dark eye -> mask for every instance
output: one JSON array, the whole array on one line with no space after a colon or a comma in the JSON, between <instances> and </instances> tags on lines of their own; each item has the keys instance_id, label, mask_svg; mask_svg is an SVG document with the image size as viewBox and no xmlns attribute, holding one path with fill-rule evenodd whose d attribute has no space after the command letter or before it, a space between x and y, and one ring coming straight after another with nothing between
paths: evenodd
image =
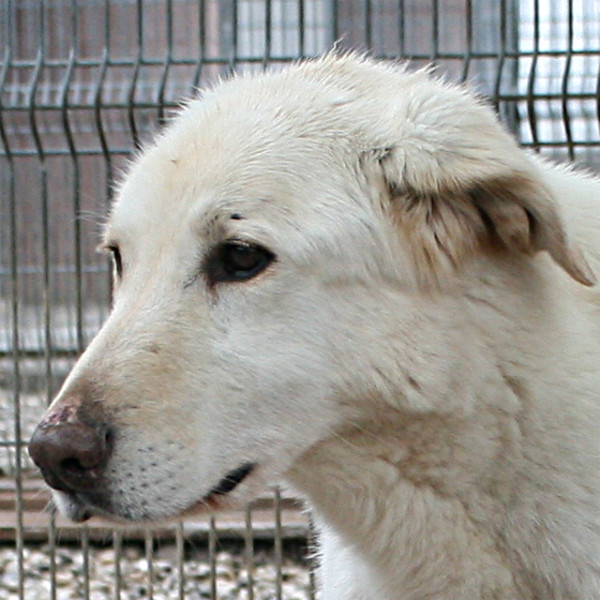
<instances>
[{"instance_id":1,"label":"dark eye","mask_svg":"<svg viewBox=\"0 0 600 600\"><path fill-rule=\"evenodd\" d=\"M115 270L118 277L121 278L123 269L122 264L122 260L120 251L119 247L115 245L107 246L107 249L110 253L112 257Z\"/></svg>"},{"instance_id":2,"label":"dark eye","mask_svg":"<svg viewBox=\"0 0 600 600\"><path fill-rule=\"evenodd\" d=\"M264 270L276 258L270 251L260 246L239 241L231 241L219 245L209 256L206 266L206 272L210 283L241 281L249 280Z\"/></svg>"}]
</instances>

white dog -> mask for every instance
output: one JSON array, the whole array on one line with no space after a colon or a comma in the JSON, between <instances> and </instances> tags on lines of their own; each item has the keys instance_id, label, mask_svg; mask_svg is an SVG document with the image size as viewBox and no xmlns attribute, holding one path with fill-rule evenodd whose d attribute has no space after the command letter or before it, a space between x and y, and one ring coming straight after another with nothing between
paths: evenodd
<instances>
[{"instance_id":1,"label":"white dog","mask_svg":"<svg viewBox=\"0 0 600 600\"><path fill-rule=\"evenodd\" d=\"M105 243L115 262L115 301L111 316L76 366L33 436L29 451L53 488L59 508L75 521L96 514L132 521L153 521L246 502L270 483L285 479L308 498L322 529L322 596L324 600L587 600L600 599L600 296L592 286L600 266L600 181L541 161L519 149L488 108L464 90L398 66L353 56L330 55L276 72L227 80L188 104L174 122L135 161L121 188L106 228Z\"/></svg>"}]
</instances>

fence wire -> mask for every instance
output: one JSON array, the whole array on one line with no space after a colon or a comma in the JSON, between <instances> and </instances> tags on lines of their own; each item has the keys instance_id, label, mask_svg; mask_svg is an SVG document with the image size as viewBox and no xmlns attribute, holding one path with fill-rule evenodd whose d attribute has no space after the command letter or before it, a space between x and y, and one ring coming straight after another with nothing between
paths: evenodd
<instances>
[{"instance_id":1,"label":"fence wire","mask_svg":"<svg viewBox=\"0 0 600 600\"><path fill-rule=\"evenodd\" d=\"M107 316L110 298L108 264L94 252L98 230L111 199L112 183L134 151L197 87L236 70L260 70L324 52L334 45L368 51L380 58L410 58L416 66L433 63L441 74L467 82L488 97L523 145L555 158L574 160L593 169L600 159L600 3L588 0L3 0L0 4L0 515L0 538L14 554L3 560L0 546L0 598L30 599L39 598L314 598L314 575L309 567L297 590L288 587L287 542L313 536L294 499L272 493L248 508L245 513L149 531L114 530L70 526L51 513L39 512L46 498L23 447L38 418L74 361ZM104 561L110 568L110 582L99 583L98 565ZM225 543L237 544L239 552L224 566ZM65 544L78 544L76 559L65 553ZM227 571L231 585L225 587L218 574ZM65 572L74 576L65 592ZM258 581L270 567L268 584ZM204 552L205 563L193 561Z\"/></svg>"}]
</instances>

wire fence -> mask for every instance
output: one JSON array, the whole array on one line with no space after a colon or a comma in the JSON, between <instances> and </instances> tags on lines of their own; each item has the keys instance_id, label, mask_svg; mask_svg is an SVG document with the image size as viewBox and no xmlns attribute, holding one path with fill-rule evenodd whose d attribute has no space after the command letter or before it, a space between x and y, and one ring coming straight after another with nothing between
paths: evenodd
<instances>
[{"instance_id":1,"label":"wire fence","mask_svg":"<svg viewBox=\"0 0 600 600\"><path fill-rule=\"evenodd\" d=\"M0 539L13 544L5 560L0 547L0 599L85 598L314 598L313 568L294 557L297 574L286 561L310 536L309 522L294 499L269 491L245 512L153 530L108 530L103 524L78 528L40 510L47 499L23 448L36 422L75 359L101 325L110 307L110 286L107 260L95 253L98 230L111 199L112 185L134 150L198 87L234 71L274 68L302 57L319 55L334 45L368 51L381 58L410 58L417 67L432 62L441 74L466 82L488 97L520 141L532 150L594 168L600 158L600 3L590 0L3 0L0 4L0 418ZM139 583L129 567L128 553L133 552L144 581ZM98 573L97 565L104 561L111 567L108 584ZM78 558L65 558L64 544L77 544ZM271 569L265 583L254 577L263 568ZM229 546L236 550L226 559L221 551ZM204 552L203 568L193 560ZM66 592L61 583L73 576ZM171 561L161 560L166 548Z\"/></svg>"}]
</instances>

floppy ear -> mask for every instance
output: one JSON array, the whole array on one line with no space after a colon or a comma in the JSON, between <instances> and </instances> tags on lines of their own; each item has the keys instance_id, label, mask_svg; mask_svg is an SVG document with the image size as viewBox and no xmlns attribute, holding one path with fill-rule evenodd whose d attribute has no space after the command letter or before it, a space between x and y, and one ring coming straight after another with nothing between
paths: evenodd
<instances>
[{"instance_id":1,"label":"floppy ear","mask_svg":"<svg viewBox=\"0 0 600 600\"><path fill-rule=\"evenodd\" d=\"M420 279L425 282L439 281L444 275L457 269L470 257L479 252L495 249L500 251L529 254L544 250L575 280L585 285L594 285L595 277L582 254L568 237L553 197L544 184L536 164L501 127L490 108L459 92L459 104L470 103L456 111L438 110L426 123L414 121L404 126L395 143L371 150L362 165L376 171L379 187L383 186L394 220L403 229L413 253Z\"/></svg>"}]
</instances>

